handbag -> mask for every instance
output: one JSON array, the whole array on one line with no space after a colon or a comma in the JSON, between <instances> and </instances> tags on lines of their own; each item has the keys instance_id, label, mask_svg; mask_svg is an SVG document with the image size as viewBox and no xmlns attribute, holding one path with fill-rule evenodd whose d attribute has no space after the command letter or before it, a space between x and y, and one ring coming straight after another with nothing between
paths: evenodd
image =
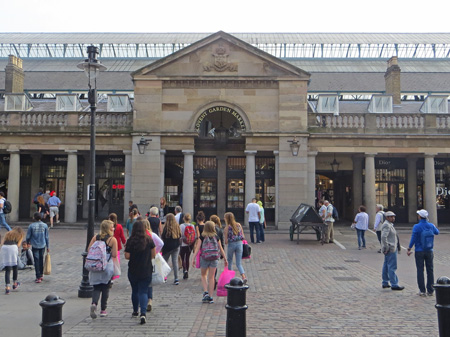
<instances>
[{"instance_id":1,"label":"handbag","mask_svg":"<svg viewBox=\"0 0 450 337\"><path fill-rule=\"evenodd\" d=\"M251 247L246 240L243 240L243 248L242 259L250 259L251 257Z\"/></svg>"},{"instance_id":2,"label":"handbag","mask_svg":"<svg viewBox=\"0 0 450 337\"><path fill-rule=\"evenodd\" d=\"M114 265L113 279L114 279L118 278L121 274L121 269L120 262L118 258L113 258L113 267Z\"/></svg>"},{"instance_id":3,"label":"handbag","mask_svg":"<svg viewBox=\"0 0 450 337\"><path fill-rule=\"evenodd\" d=\"M51 260L50 253L47 253L44 260L44 265L43 274L46 275L50 275L51 273Z\"/></svg>"},{"instance_id":4,"label":"handbag","mask_svg":"<svg viewBox=\"0 0 450 337\"><path fill-rule=\"evenodd\" d=\"M229 271L227 267L225 267L224 271L221 273L217 284L217 289L216 293L218 297L223 297L227 296L227 290L225 287L225 285L230 283L231 279L235 277L235 272L234 270L230 270Z\"/></svg>"},{"instance_id":5,"label":"handbag","mask_svg":"<svg viewBox=\"0 0 450 337\"><path fill-rule=\"evenodd\" d=\"M356 224L354 223L352 223L350 227L351 227L351 229L355 230L356 228Z\"/></svg>"},{"instance_id":6,"label":"handbag","mask_svg":"<svg viewBox=\"0 0 450 337\"><path fill-rule=\"evenodd\" d=\"M157 284L161 284L165 282L164 280L170 272L171 270L170 266L167 263L161 255L162 254L157 254L153 260L152 261L153 268L152 277L152 286Z\"/></svg>"}]
</instances>

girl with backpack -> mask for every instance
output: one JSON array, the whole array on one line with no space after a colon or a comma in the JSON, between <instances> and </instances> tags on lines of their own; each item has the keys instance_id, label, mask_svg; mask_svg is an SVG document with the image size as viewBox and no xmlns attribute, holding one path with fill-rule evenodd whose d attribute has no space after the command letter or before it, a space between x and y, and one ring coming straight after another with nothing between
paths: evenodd
<instances>
[{"instance_id":1,"label":"girl with backpack","mask_svg":"<svg viewBox=\"0 0 450 337\"><path fill-rule=\"evenodd\" d=\"M211 221L206 221L202 234L196 244L194 250L194 255L201 249L200 261L201 275L201 279L204 292L202 302L205 303L214 303L212 296L215 284L214 278L220 256L224 257L225 266L229 265L228 264L222 245L215 229L215 224ZM195 266L195 259L192 264Z\"/></svg>"},{"instance_id":2,"label":"girl with backpack","mask_svg":"<svg viewBox=\"0 0 450 337\"><path fill-rule=\"evenodd\" d=\"M162 239L164 243L162 250L162 254L167 263L170 256L172 260L172 265L174 273L174 285L179 285L178 274L178 257L180 250L180 243L181 233L179 224L176 221L175 217L172 213L168 213L166 217L166 223L162 235Z\"/></svg>"},{"instance_id":3,"label":"girl with backpack","mask_svg":"<svg viewBox=\"0 0 450 337\"><path fill-rule=\"evenodd\" d=\"M25 232L19 227L15 227L5 234L3 245L1 248L2 261L2 265L5 269L5 294L9 296L11 289L11 285L10 278L11 270L13 273L13 283L12 287L14 291L19 288L20 284L18 281L18 264L19 248L24 238Z\"/></svg>"},{"instance_id":4,"label":"girl with backpack","mask_svg":"<svg viewBox=\"0 0 450 337\"><path fill-rule=\"evenodd\" d=\"M235 221L234 213L228 212L224 216L226 225L224 232L225 242L228 246L227 253L228 260L230 261L228 265L228 269L232 271L233 253L236 258L236 265L240 273L245 285L247 282L247 280L244 269L242 265L243 241L245 238L242 227L239 223Z\"/></svg>"},{"instance_id":5,"label":"girl with backpack","mask_svg":"<svg viewBox=\"0 0 450 337\"><path fill-rule=\"evenodd\" d=\"M183 218L183 222L180 226L180 230L182 235L182 239L180 251L180 255L182 263L183 271L183 279L188 279L189 265L190 258L191 252L195 243L196 237L196 231L195 227L191 223L191 213L186 213Z\"/></svg>"},{"instance_id":6,"label":"girl with backpack","mask_svg":"<svg viewBox=\"0 0 450 337\"><path fill-rule=\"evenodd\" d=\"M100 226L100 233L93 237L88 247L88 255L90 255L91 247L98 241L104 241L105 246L101 245L100 242L95 245L103 249L104 246L106 250L106 258L107 264L105 269L101 271L89 271L89 280L91 285L93 286L92 301L90 309L90 315L93 319L97 318L97 312L98 303L101 294L101 306L100 317L107 317L107 312L106 312L110 286L112 277L114 272L113 259L117 257L118 249L117 241L114 236L114 223L109 220L103 220Z\"/></svg>"}]
</instances>

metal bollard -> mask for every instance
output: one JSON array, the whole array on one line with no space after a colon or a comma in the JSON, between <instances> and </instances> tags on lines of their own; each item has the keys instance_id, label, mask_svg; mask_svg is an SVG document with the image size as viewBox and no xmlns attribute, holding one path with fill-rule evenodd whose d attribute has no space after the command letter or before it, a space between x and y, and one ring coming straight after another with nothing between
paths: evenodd
<instances>
[{"instance_id":1,"label":"metal bollard","mask_svg":"<svg viewBox=\"0 0 450 337\"><path fill-rule=\"evenodd\" d=\"M227 303L226 307L227 311L226 332L226 337L246 337L246 311L248 307L246 304L246 292L250 286L244 284L242 279L238 278L234 278L229 282L231 283L224 286L227 290Z\"/></svg>"},{"instance_id":2,"label":"metal bollard","mask_svg":"<svg viewBox=\"0 0 450 337\"><path fill-rule=\"evenodd\" d=\"M62 319L62 308L65 303L65 301L55 294L50 294L43 300L39 304L42 308L42 322L40 323L41 329L41 337L62 337L62 325L65 323Z\"/></svg>"},{"instance_id":3,"label":"metal bollard","mask_svg":"<svg viewBox=\"0 0 450 337\"><path fill-rule=\"evenodd\" d=\"M445 337L450 336L450 279L444 276L439 278L434 286L436 294L436 303L435 307L437 310L438 315L439 337Z\"/></svg>"}]
</instances>

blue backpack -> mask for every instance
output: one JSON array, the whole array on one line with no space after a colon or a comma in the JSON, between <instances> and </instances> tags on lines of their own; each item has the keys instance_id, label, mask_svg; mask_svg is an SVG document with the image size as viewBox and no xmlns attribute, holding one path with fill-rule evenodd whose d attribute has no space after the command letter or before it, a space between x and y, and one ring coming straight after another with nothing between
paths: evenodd
<instances>
[{"instance_id":1,"label":"blue backpack","mask_svg":"<svg viewBox=\"0 0 450 337\"><path fill-rule=\"evenodd\" d=\"M434 232L432 227L429 227L421 232L420 237L422 249L425 251L429 251L433 249L434 243Z\"/></svg>"}]
</instances>

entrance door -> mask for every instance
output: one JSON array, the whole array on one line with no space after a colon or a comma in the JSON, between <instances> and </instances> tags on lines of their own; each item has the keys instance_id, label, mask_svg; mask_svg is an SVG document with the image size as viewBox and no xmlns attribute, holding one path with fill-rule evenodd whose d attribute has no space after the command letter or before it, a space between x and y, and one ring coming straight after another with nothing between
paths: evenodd
<instances>
[{"instance_id":1,"label":"entrance door","mask_svg":"<svg viewBox=\"0 0 450 337\"><path fill-rule=\"evenodd\" d=\"M406 196L405 183L401 182L381 182L377 184L376 194L377 192L377 203L384 205L389 211L393 211L396 215L396 223L404 223L408 222L408 219L406 203Z\"/></svg>"},{"instance_id":2,"label":"entrance door","mask_svg":"<svg viewBox=\"0 0 450 337\"><path fill-rule=\"evenodd\" d=\"M244 204L245 194L244 183L244 179L236 178L227 178L227 204L226 211L233 213L237 221L242 221L244 218L244 208L245 210Z\"/></svg>"},{"instance_id":3,"label":"entrance door","mask_svg":"<svg viewBox=\"0 0 450 337\"><path fill-rule=\"evenodd\" d=\"M264 209L265 218L266 222L273 222L275 219L275 179L270 179L267 178L263 179L257 179L256 182L256 193L255 193L257 200L262 201Z\"/></svg>"},{"instance_id":4,"label":"entrance door","mask_svg":"<svg viewBox=\"0 0 450 337\"><path fill-rule=\"evenodd\" d=\"M124 198L124 179L118 178L99 178L97 185L99 188L96 199L97 201L97 219L107 219L110 213L116 213L119 219L123 218Z\"/></svg>"},{"instance_id":5,"label":"entrance door","mask_svg":"<svg viewBox=\"0 0 450 337\"><path fill-rule=\"evenodd\" d=\"M217 178L198 178L194 180L194 206L195 214L197 214L200 210L204 212L207 220L208 220L210 216L217 213Z\"/></svg>"}]
</instances>

